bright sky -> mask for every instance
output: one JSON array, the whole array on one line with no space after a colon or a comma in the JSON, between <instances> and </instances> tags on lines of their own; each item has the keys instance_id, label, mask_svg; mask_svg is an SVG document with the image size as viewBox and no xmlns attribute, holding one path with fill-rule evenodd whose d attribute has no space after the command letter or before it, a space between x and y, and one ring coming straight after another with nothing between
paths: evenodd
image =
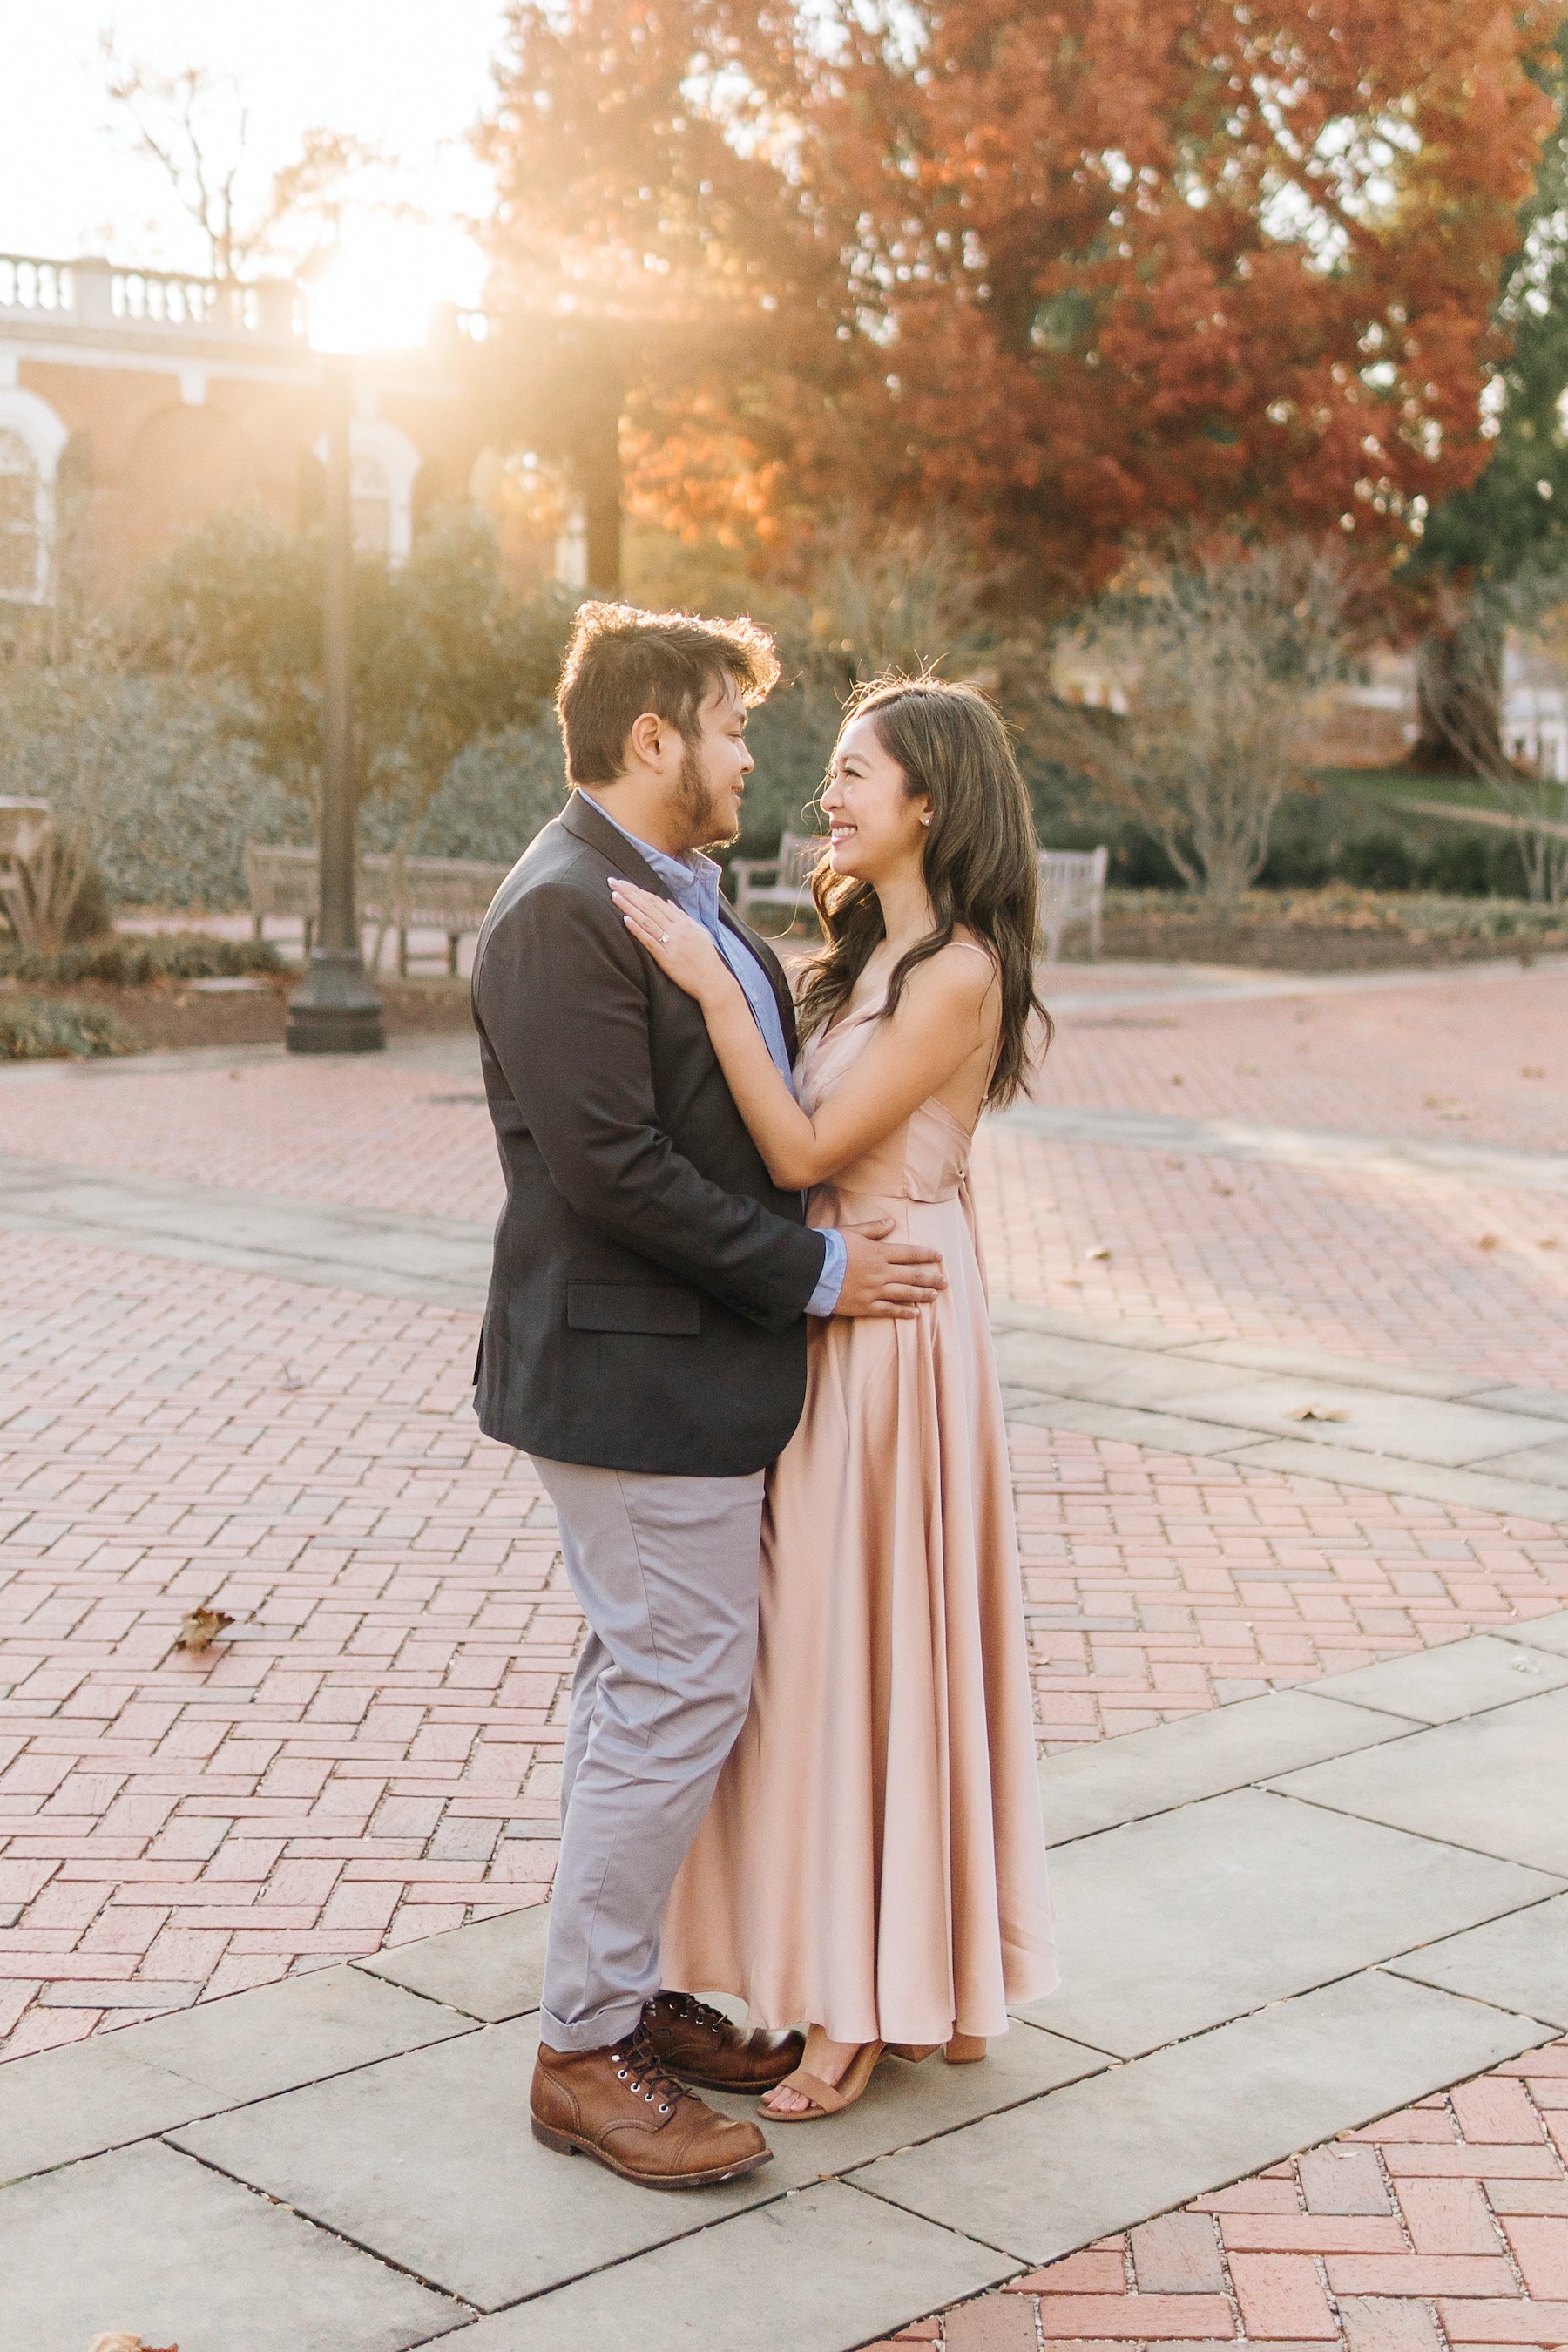
<instances>
[{"instance_id":1,"label":"bright sky","mask_svg":"<svg viewBox=\"0 0 1568 2352\"><path fill-rule=\"evenodd\" d=\"M389 194L430 217L432 225L369 215L351 220L342 260L311 301L316 339L346 346L422 341L428 306L441 299L473 304L483 290L484 259L456 222L488 209L488 179L466 148L464 134L488 100L489 60L500 40L501 0L0 0L0 251L66 258L95 251L122 262L200 269L204 250L153 166L135 156L106 96L98 35L110 28L121 57L164 69L209 65L234 76L249 113L249 149L258 180L292 158L305 130L326 124L392 151L401 163Z\"/></svg>"}]
</instances>

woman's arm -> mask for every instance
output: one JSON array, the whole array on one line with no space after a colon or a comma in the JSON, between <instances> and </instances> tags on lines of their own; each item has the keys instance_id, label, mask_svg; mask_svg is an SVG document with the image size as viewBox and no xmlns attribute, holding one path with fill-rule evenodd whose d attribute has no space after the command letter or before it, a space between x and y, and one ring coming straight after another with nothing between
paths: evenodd
<instances>
[{"instance_id":1,"label":"woman's arm","mask_svg":"<svg viewBox=\"0 0 1568 2352\"><path fill-rule=\"evenodd\" d=\"M979 1051L994 1046L996 982L988 962L968 953L940 952L910 975L895 1014L881 1024L857 1063L854 1085L837 1089L811 1118L801 1109L772 1059L740 985L708 931L669 902L617 879L610 887L630 931L668 977L699 1003L730 1090L775 1183L795 1190L825 1181L892 1132Z\"/></svg>"}]
</instances>

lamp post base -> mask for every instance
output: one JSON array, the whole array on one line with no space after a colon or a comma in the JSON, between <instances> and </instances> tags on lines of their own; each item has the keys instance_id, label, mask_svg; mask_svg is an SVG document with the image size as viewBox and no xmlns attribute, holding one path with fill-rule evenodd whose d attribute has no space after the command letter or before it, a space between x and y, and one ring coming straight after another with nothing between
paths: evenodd
<instances>
[{"instance_id":1,"label":"lamp post base","mask_svg":"<svg viewBox=\"0 0 1568 2352\"><path fill-rule=\"evenodd\" d=\"M384 1045L382 1001L365 972L362 956L355 950L316 950L302 982L289 998L286 1046L292 1053L352 1054L381 1050Z\"/></svg>"}]
</instances>

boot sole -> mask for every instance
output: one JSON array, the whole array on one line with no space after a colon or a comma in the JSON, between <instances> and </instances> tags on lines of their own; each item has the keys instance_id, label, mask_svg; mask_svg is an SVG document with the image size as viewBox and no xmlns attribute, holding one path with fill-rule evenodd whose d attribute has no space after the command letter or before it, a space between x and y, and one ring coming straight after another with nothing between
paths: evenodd
<instances>
[{"instance_id":1,"label":"boot sole","mask_svg":"<svg viewBox=\"0 0 1568 2352\"><path fill-rule=\"evenodd\" d=\"M668 2176L653 2176L628 2168L595 2143L555 2130L531 2116L531 2126L533 2137L552 2152L568 2156L585 2155L629 2183L656 2189L677 2190L725 2183L750 2175L773 2160L773 2150L767 2149L731 2165Z\"/></svg>"}]
</instances>

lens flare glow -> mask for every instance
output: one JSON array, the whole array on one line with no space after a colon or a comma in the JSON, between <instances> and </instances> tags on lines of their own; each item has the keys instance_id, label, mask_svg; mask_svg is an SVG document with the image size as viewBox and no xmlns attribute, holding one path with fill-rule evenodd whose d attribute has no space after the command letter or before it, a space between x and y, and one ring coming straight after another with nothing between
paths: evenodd
<instances>
[{"instance_id":1,"label":"lens flare glow","mask_svg":"<svg viewBox=\"0 0 1568 2352\"><path fill-rule=\"evenodd\" d=\"M346 225L343 238L327 267L306 291L310 341L317 350L349 352L416 348L426 341L431 310L441 302L470 307L479 303L485 273L484 259L469 237L455 225L425 224L380 214L352 218Z\"/></svg>"}]
</instances>

